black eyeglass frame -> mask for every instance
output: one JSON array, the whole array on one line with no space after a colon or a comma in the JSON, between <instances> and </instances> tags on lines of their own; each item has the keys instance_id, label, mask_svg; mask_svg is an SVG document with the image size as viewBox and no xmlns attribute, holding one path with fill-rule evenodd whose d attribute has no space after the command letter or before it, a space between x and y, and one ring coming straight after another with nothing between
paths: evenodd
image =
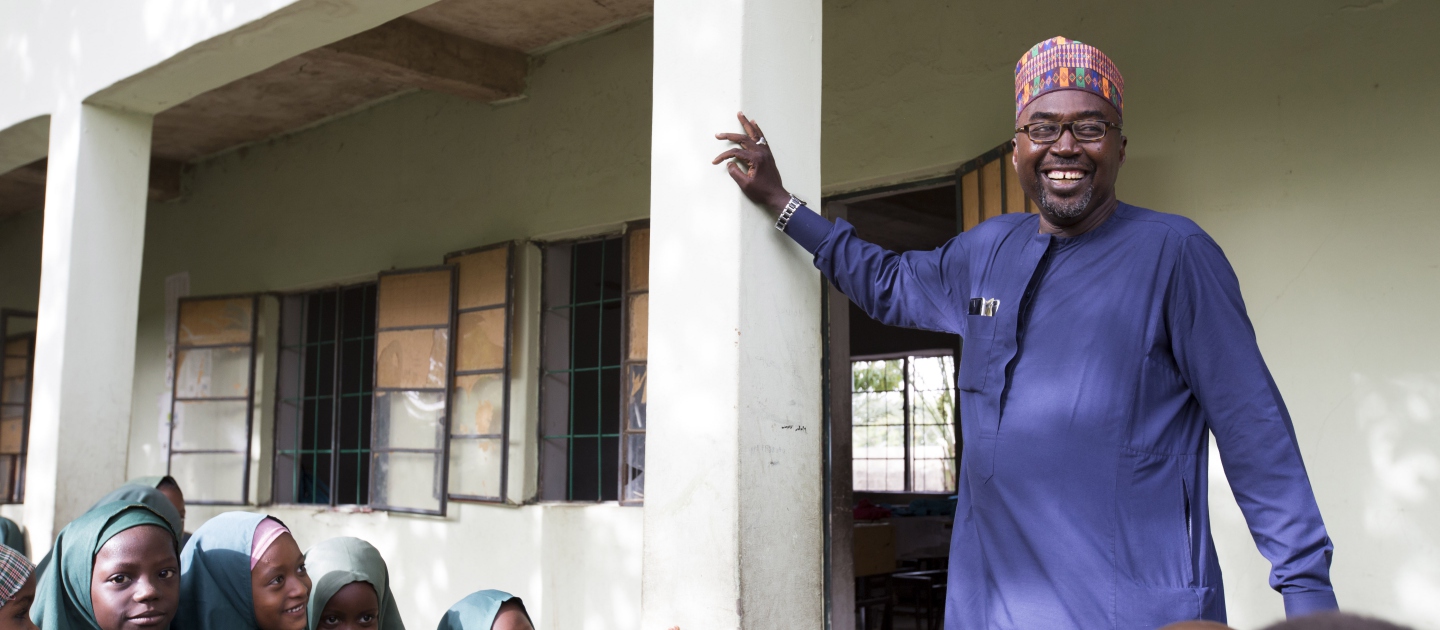
<instances>
[{"instance_id":1,"label":"black eyeglass frame","mask_svg":"<svg viewBox=\"0 0 1440 630\"><path fill-rule=\"evenodd\" d=\"M1093 143L1103 141L1111 127L1118 131L1123 129L1120 124L1101 119L1085 119L1061 123L1053 121L1038 121L1014 128L1017 134L1024 133L1034 144L1051 144L1058 141L1068 128L1077 142ZM1084 139L1075 134L1073 126L1082 123L1098 123L1105 126L1105 133L1098 137L1091 139ZM1030 132L1030 128L1039 125L1060 125L1059 132L1054 139L1046 141L1036 139Z\"/></svg>"}]
</instances>

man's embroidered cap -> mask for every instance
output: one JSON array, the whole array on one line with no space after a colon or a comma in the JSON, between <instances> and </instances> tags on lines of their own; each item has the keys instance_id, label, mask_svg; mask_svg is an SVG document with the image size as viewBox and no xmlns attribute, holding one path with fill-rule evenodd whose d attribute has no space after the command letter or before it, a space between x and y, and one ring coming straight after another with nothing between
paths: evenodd
<instances>
[{"instance_id":1,"label":"man's embroidered cap","mask_svg":"<svg viewBox=\"0 0 1440 630\"><path fill-rule=\"evenodd\" d=\"M1085 90L1099 95L1108 100L1123 117L1123 77L1110 59L1096 47L1062 37L1055 37L1039 43L1022 55L1015 68L1015 93L1017 122L1024 107L1042 94L1059 90Z\"/></svg>"}]
</instances>

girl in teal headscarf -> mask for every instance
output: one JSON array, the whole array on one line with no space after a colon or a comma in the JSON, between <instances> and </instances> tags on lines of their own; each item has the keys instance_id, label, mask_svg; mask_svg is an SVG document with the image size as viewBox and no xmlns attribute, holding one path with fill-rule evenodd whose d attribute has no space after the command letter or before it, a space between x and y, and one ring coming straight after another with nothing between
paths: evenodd
<instances>
[{"instance_id":1,"label":"girl in teal headscarf","mask_svg":"<svg viewBox=\"0 0 1440 630\"><path fill-rule=\"evenodd\" d=\"M227 512L213 518L195 532L181 554L182 574L181 608L174 627L186 630L305 630L307 622L306 610L311 584L302 554L292 535L277 519L260 514L245 512Z\"/></svg>"},{"instance_id":2,"label":"girl in teal headscarf","mask_svg":"<svg viewBox=\"0 0 1440 630\"><path fill-rule=\"evenodd\" d=\"M136 626L167 627L175 615L179 598L180 572L175 535L166 519L144 504L114 502L94 507L60 531L51 554L52 567L40 579L30 618L44 630L116 630Z\"/></svg>"},{"instance_id":3,"label":"girl in teal headscarf","mask_svg":"<svg viewBox=\"0 0 1440 630\"><path fill-rule=\"evenodd\" d=\"M321 542L306 553L306 565L313 583L309 604L309 630L340 630L352 628L378 628L382 630L405 630L389 582L387 565L379 552L367 542L358 538L340 537Z\"/></svg>"},{"instance_id":4,"label":"girl in teal headscarf","mask_svg":"<svg viewBox=\"0 0 1440 630\"><path fill-rule=\"evenodd\" d=\"M533 630L533 626L520 599L506 592L495 590L482 590L468 596L450 608L440 622L436 630Z\"/></svg>"}]
</instances>

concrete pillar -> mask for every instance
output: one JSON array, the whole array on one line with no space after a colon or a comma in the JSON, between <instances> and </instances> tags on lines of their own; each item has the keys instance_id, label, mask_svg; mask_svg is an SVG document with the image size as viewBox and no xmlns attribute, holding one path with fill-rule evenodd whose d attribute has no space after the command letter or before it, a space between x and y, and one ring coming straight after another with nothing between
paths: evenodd
<instances>
[{"instance_id":1,"label":"concrete pillar","mask_svg":"<svg viewBox=\"0 0 1440 630\"><path fill-rule=\"evenodd\" d=\"M77 103L54 112L51 120L32 414L26 484L26 524L35 558L47 552L57 531L105 493L125 481L152 122L152 117Z\"/></svg>"},{"instance_id":2,"label":"concrete pillar","mask_svg":"<svg viewBox=\"0 0 1440 630\"><path fill-rule=\"evenodd\" d=\"M734 115L740 109L757 120L773 145L788 189L819 206L820 176L821 1L732 0L696 1L658 0L656 4L652 125L650 355L642 600L644 629L817 629L824 626L823 579L820 281L807 253L774 228L771 216L748 202L721 167L708 162L727 146L713 138L715 132L740 129Z\"/></svg>"}]
</instances>

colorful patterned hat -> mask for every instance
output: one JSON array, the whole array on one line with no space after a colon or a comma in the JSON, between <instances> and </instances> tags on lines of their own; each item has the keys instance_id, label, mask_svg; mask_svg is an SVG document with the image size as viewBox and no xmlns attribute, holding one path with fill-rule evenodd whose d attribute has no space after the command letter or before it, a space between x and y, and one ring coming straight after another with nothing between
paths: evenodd
<instances>
[{"instance_id":1,"label":"colorful patterned hat","mask_svg":"<svg viewBox=\"0 0 1440 630\"><path fill-rule=\"evenodd\" d=\"M1095 47L1062 37L1054 37L1035 45L1020 58L1015 69L1015 93L1017 122L1024 107L1041 95L1056 90L1086 90L1107 99L1123 117L1122 96L1124 84L1123 78L1111 60Z\"/></svg>"},{"instance_id":2,"label":"colorful patterned hat","mask_svg":"<svg viewBox=\"0 0 1440 630\"><path fill-rule=\"evenodd\" d=\"M0 546L0 606L7 604L18 594L33 573L34 567L22 553L4 546Z\"/></svg>"}]
</instances>

